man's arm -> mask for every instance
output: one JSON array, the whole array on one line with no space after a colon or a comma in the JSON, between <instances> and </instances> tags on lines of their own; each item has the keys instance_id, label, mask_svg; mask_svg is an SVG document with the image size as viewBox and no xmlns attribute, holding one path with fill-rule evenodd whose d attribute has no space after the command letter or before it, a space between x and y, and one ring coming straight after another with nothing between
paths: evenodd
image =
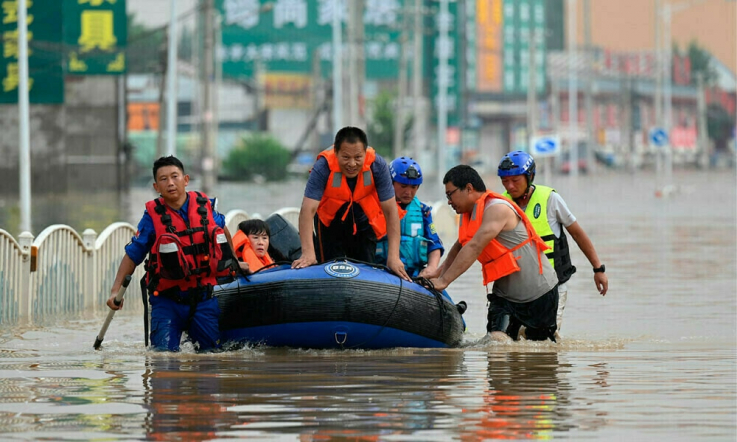
<instances>
[{"instance_id":1,"label":"man's arm","mask_svg":"<svg viewBox=\"0 0 737 442\"><path fill-rule=\"evenodd\" d=\"M502 230L514 228L519 221L514 211L509 207L503 204L494 204L485 209L482 223L479 229L470 241L459 250L456 256L451 264L444 268L443 272L438 279L432 280L434 287L438 290L443 290L469 268L492 239L494 239ZM454 245L446 260L450 259L457 245Z\"/></svg>"},{"instance_id":2,"label":"man's arm","mask_svg":"<svg viewBox=\"0 0 737 442\"><path fill-rule=\"evenodd\" d=\"M303 201L301 207L299 217L299 233L301 244L301 257L292 263L292 268L303 268L317 263L313 239L313 227L314 217L317 211L320 201L312 199L307 197L303 197Z\"/></svg>"},{"instance_id":3,"label":"man's arm","mask_svg":"<svg viewBox=\"0 0 737 442\"><path fill-rule=\"evenodd\" d=\"M580 249L588 259L593 268L597 268L601 266L601 262L598 257L597 253L592 242L581 226L576 221L570 225L566 227L566 229L577 244ZM604 272L600 272L598 273L594 273L594 279L597 289L602 296L606 295L608 288L608 278Z\"/></svg>"},{"instance_id":4,"label":"man's arm","mask_svg":"<svg viewBox=\"0 0 737 442\"><path fill-rule=\"evenodd\" d=\"M123 302L119 305L115 305L114 301L126 275L132 275L137 266L133 260L126 254L125 254L119 266L111 291L111 296L107 302L108 307L113 310L120 310L123 306Z\"/></svg>"},{"instance_id":5,"label":"man's arm","mask_svg":"<svg viewBox=\"0 0 737 442\"><path fill-rule=\"evenodd\" d=\"M379 203L386 219L388 246L387 257L387 266L399 276L406 280L411 281L411 279L405 270L404 265L401 261L399 253L400 234L400 225L398 211L396 201L394 197Z\"/></svg>"},{"instance_id":6,"label":"man's arm","mask_svg":"<svg viewBox=\"0 0 737 442\"><path fill-rule=\"evenodd\" d=\"M419 276L429 278L435 277L439 274L437 272L440 261L441 255L441 249L436 249L428 253L428 263L426 267L420 272Z\"/></svg>"}]
</instances>

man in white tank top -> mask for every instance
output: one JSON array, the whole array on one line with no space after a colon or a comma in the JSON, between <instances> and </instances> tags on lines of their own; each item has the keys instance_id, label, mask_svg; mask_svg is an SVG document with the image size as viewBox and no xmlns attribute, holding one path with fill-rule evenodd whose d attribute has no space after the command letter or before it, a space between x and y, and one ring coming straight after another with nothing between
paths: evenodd
<instances>
[{"instance_id":1,"label":"man in white tank top","mask_svg":"<svg viewBox=\"0 0 737 442\"><path fill-rule=\"evenodd\" d=\"M487 192L485 184L473 168L462 165L449 170L443 180L449 205L462 216L459 238L448 253L445 260L431 280L437 290L444 289L468 269L478 258L484 269L485 284L494 281L491 292L487 296L490 302L487 326L487 331L492 339L501 340L517 339L520 326L525 325L527 338L535 340L555 339L558 296L556 274L544 253L544 244L532 227L523 212L508 200L500 195Z\"/></svg>"}]
</instances>

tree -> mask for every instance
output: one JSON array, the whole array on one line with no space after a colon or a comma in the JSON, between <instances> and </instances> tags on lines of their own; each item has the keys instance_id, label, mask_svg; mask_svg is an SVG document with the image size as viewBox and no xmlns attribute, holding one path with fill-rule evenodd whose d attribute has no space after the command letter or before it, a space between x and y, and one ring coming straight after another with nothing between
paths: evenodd
<instances>
[{"instance_id":1,"label":"tree","mask_svg":"<svg viewBox=\"0 0 737 442\"><path fill-rule=\"evenodd\" d=\"M707 50L703 48L693 39L689 44L686 52L691 64L691 84L695 85L700 72L703 76L705 85L715 85L718 79L718 73L712 63L712 56Z\"/></svg>"},{"instance_id":2,"label":"tree","mask_svg":"<svg viewBox=\"0 0 737 442\"><path fill-rule=\"evenodd\" d=\"M151 28L137 21L134 14L128 14L127 25L128 23L127 64L127 69L129 73L152 73L161 72L163 65L161 57L165 57L165 49L166 27L156 28Z\"/></svg>"},{"instance_id":3,"label":"tree","mask_svg":"<svg viewBox=\"0 0 737 442\"><path fill-rule=\"evenodd\" d=\"M395 105L394 101L397 95L391 91L383 91L376 96L371 105L371 117L367 125L367 135L369 140L369 144L382 156L390 162L393 158L393 140L395 128ZM406 144L412 129L412 118L405 122L403 137Z\"/></svg>"},{"instance_id":4,"label":"tree","mask_svg":"<svg viewBox=\"0 0 737 442\"><path fill-rule=\"evenodd\" d=\"M726 150L728 141L731 139L734 128L734 119L720 104L710 104L707 109L707 130L709 138L712 139L717 150Z\"/></svg>"},{"instance_id":5,"label":"tree","mask_svg":"<svg viewBox=\"0 0 737 442\"><path fill-rule=\"evenodd\" d=\"M281 181L287 177L287 167L291 159L291 153L276 139L268 135L254 134L243 138L240 145L233 149L229 154L227 160L224 164L225 171L230 178L238 180L247 180L259 175L263 177L268 181Z\"/></svg>"}]
</instances>

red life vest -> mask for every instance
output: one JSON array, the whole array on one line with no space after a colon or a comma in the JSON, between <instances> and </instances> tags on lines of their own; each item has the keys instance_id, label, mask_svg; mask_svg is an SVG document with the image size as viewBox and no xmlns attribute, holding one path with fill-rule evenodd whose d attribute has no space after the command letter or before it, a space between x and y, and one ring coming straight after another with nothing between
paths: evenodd
<instances>
[{"instance_id":1,"label":"red life vest","mask_svg":"<svg viewBox=\"0 0 737 442\"><path fill-rule=\"evenodd\" d=\"M506 248L495 238L489 242L477 258L482 265L484 285L521 270L518 264L513 252L530 242L534 242L538 250L543 251L549 248L536 233L529 220L521 209L512 202L511 206L517 213L524 224L529 238L511 249ZM486 203L489 198L496 198L511 201L498 193L487 191L476 201L472 212L462 214L459 226L459 242L463 245L467 244L478 230L482 223ZM542 275L542 260L538 254L539 271Z\"/></svg>"},{"instance_id":2,"label":"red life vest","mask_svg":"<svg viewBox=\"0 0 737 442\"><path fill-rule=\"evenodd\" d=\"M179 293L194 289L209 289L217 283L217 277L232 274L230 269L217 269L223 257L223 247L229 248L224 231L214 221L211 202L205 195L198 192L188 192L188 222L178 212L169 207L161 197L146 203L146 209L153 222L156 239L150 251L146 267L148 289L156 296L164 294L179 298Z\"/></svg>"},{"instance_id":3,"label":"red life vest","mask_svg":"<svg viewBox=\"0 0 737 442\"><path fill-rule=\"evenodd\" d=\"M323 157L327 160L329 168L331 172L324 193L317 210L318 217L324 225L329 226L340 209L347 203L349 205L340 221L346 220L351 205L355 202L362 208L368 219L370 225L379 239L385 236L387 231L386 222L375 186L371 170L371 166L376 158L376 154L373 148L367 147L365 161L356 181L355 188L352 193L346 179L340 169L337 157L333 148L326 149L318 155L318 158ZM358 231L354 220L354 234Z\"/></svg>"},{"instance_id":4,"label":"red life vest","mask_svg":"<svg viewBox=\"0 0 737 442\"><path fill-rule=\"evenodd\" d=\"M234 246L236 256L244 262L248 263L250 271L254 272L266 266L274 263L273 259L269 256L268 252L262 257L257 256L247 235L239 229L233 237L233 248Z\"/></svg>"}]
</instances>

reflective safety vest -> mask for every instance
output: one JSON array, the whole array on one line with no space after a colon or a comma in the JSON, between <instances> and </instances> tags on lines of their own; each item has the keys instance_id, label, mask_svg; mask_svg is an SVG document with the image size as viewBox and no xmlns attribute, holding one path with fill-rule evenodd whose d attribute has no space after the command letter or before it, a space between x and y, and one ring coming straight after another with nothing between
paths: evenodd
<instances>
[{"instance_id":1,"label":"reflective safety vest","mask_svg":"<svg viewBox=\"0 0 737 442\"><path fill-rule=\"evenodd\" d=\"M241 260L249 265L249 269L251 272L255 272L266 266L274 263L273 259L269 256L268 252L262 257L257 256L247 235L239 229L233 237L233 248L234 246L236 256Z\"/></svg>"},{"instance_id":2,"label":"reflective safety vest","mask_svg":"<svg viewBox=\"0 0 737 442\"><path fill-rule=\"evenodd\" d=\"M572 265L568 243L566 234L563 226L561 224L561 237L556 237L550 226L547 211L547 206L550 194L556 190L550 187L539 185L535 185L534 191L531 196L526 207L525 212L533 227L538 234L550 249L545 253L556 272L560 284L565 283L576 271L576 267ZM505 191L504 196L511 198Z\"/></svg>"},{"instance_id":3,"label":"reflective safety vest","mask_svg":"<svg viewBox=\"0 0 737 442\"><path fill-rule=\"evenodd\" d=\"M423 236L424 230L424 220L421 202L416 196L404 210L398 205L400 216L401 239L400 244L400 258L409 274L418 273L428 263L428 246L429 240ZM377 243L376 258L377 262L386 263L388 256L388 240L385 238Z\"/></svg>"},{"instance_id":4,"label":"reflective safety vest","mask_svg":"<svg viewBox=\"0 0 737 442\"><path fill-rule=\"evenodd\" d=\"M548 247L537 234L525 215L517 205L512 202L512 206L524 224L529 238L511 249L507 248L495 238L490 241L477 258L482 265L484 285L521 270L513 253L518 249L531 242L535 244L536 248L540 251L548 250ZM490 198L504 199L511 202L509 199L495 192L487 191L476 201L472 212L462 214L459 226L459 241L461 245L465 245L471 240L482 224L486 202ZM542 261L539 257L539 273L543 274Z\"/></svg>"},{"instance_id":5,"label":"reflective safety vest","mask_svg":"<svg viewBox=\"0 0 737 442\"><path fill-rule=\"evenodd\" d=\"M178 212L169 207L161 197L146 203L146 209L153 222L156 238L146 263L148 290L156 296L160 294L178 299L181 292L196 291L204 293L217 284L217 277L231 274L231 268L223 268L228 259L222 255L225 248L230 255L230 249L223 229L216 224L213 217L213 211L210 200L203 194L198 192L188 192L188 222Z\"/></svg>"},{"instance_id":6,"label":"reflective safety vest","mask_svg":"<svg viewBox=\"0 0 737 442\"><path fill-rule=\"evenodd\" d=\"M339 166L337 157L333 148L326 149L317 156L324 157L327 161L331 173L328 179L324 193L317 210L317 214L321 222L329 227L338 212L344 205L349 204L340 221L345 221L351 205L355 202L362 208L368 219L370 225L379 239L386 235L386 222L375 186L371 170L371 166L376 158L376 154L373 148L367 147L364 164L357 177L355 189L351 192L346 179ZM358 232L354 219L354 234Z\"/></svg>"}]
</instances>

